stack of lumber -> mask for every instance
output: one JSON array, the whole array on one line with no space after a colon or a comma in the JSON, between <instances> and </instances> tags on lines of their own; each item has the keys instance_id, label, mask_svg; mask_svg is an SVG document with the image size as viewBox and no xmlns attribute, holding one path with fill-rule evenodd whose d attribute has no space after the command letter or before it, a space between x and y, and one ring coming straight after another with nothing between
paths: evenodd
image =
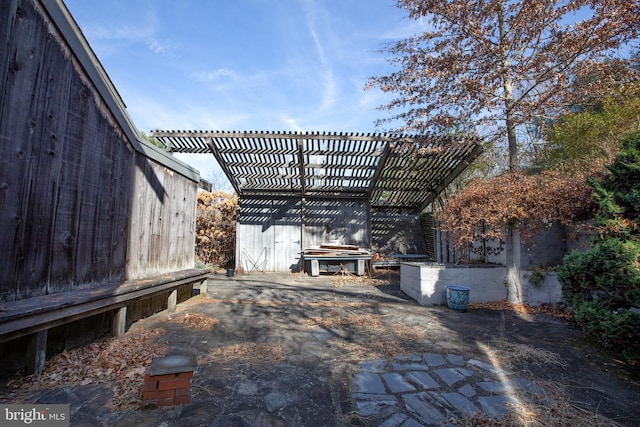
<instances>
[{"instance_id":1,"label":"stack of lumber","mask_svg":"<svg viewBox=\"0 0 640 427\"><path fill-rule=\"evenodd\" d=\"M318 247L314 247L306 248L302 251L304 255L324 256L330 256L334 257L339 256L345 256L345 257L357 255L370 255L370 251L359 247L354 245L330 244L322 244Z\"/></svg>"}]
</instances>

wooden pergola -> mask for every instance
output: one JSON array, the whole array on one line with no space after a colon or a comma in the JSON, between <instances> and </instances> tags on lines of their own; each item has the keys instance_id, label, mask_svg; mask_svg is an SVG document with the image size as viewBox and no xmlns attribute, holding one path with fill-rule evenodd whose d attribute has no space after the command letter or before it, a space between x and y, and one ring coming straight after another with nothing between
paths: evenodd
<instances>
[{"instance_id":1,"label":"wooden pergola","mask_svg":"<svg viewBox=\"0 0 640 427\"><path fill-rule=\"evenodd\" d=\"M240 197L271 197L276 196L310 198L368 198L372 207L389 207L422 209L430 205L435 199L482 151L481 141L475 137L448 137L377 134L308 132L247 132L225 131L152 131L150 135L160 141L168 151L176 153L212 153Z\"/></svg>"}]
</instances>

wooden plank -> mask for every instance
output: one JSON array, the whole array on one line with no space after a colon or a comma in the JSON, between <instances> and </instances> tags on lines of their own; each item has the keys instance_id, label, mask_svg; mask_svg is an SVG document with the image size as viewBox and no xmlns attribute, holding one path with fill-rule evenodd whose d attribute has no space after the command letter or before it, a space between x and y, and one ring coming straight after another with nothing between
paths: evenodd
<instances>
[{"instance_id":1,"label":"wooden plank","mask_svg":"<svg viewBox=\"0 0 640 427\"><path fill-rule=\"evenodd\" d=\"M50 229L40 222L44 216L34 195L39 189L35 186L38 162L42 148L40 137L45 123L43 115L37 114L38 103L42 98L42 91L34 91L34 82L41 80L40 68L47 34L41 19L28 2L21 7L21 18L13 20L13 33L10 37L12 43L3 47L3 54L11 60L6 81L2 82L3 107L0 130L0 146L2 162L0 181L3 186L1 234L4 238L0 238L0 271L7 271L0 284L11 284L9 289L3 289L3 297L8 300L46 292L46 271L43 279L42 270L31 270L46 265L46 255L43 247L33 247L33 242L39 241L36 235L46 236Z\"/></svg>"},{"instance_id":2,"label":"wooden plank","mask_svg":"<svg viewBox=\"0 0 640 427\"><path fill-rule=\"evenodd\" d=\"M113 335L119 339L123 338L125 336L126 328L127 306L125 305L116 310L113 320L113 324L112 331Z\"/></svg>"},{"instance_id":3,"label":"wooden plank","mask_svg":"<svg viewBox=\"0 0 640 427\"><path fill-rule=\"evenodd\" d=\"M115 309L147 297L169 291L183 285L204 280L209 275L208 271L194 269L142 280L129 281L123 284L114 284L90 290L80 290L33 298L0 306L0 342L4 342L42 330L107 311Z\"/></svg>"},{"instance_id":4,"label":"wooden plank","mask_svg":"<svg viewBox=\"0 0 640 427\"><path fill-rule=\"evenodd\" d=\"M321 249L336 249L341 250L356 251L360 250L360 247L356 245L340 244L323 243L320 246Z\"/></svg>"},{"instance_id":5,"label":"wooden plank","mask_svg":"<svg viewBox=\"0 0 640 427\"><path fill-rule=\"evenodd\" d=\"M28 341L25 357L25 372L27 375L34 374L39 374L45 369L48 329L46 329L33 333L30 337Z\"/></svg>"},{"instance_id":6,"label":"wooden plank","mask_svg":"<svg viewBox=\"0 0 640 427\"><path fill-rule=\"evenodd\" d=\"M170 293L167 300L167 309L169 313L173 313L176 311L177 299L177 290L173 289Z\"/></svg>"},{"instance_id":7,"label":"wooden plank","mask_svg":"<svg viewBox=\"0 0 640 427\"><path fill-rule=\"evenodd\" d=\"M55 209L52 219L52 237L50 241L49 266L50 270L47 293L54 293L68 290L76 285L75 265L76 259L74 255L78 245L77 224L80 214L77 199L80 182L77 161L80 156L83 141L82 134L78 130L82 122L81 118L86 110L87 104L79 99L78 93L69 89L78 87L83 84L71 63L67 60L63 71L58 70L59 75L55 86L61 89L66 88L68 90L59 90L61 97L58 101L58 105L52 105L49 114L58 124L57 134L61 135L60 141L63 145L57 149L60 160L60 167L56 176L51 178L55 185L55 190L51 192L55 202Z\"/></svg>"}]
</instances>

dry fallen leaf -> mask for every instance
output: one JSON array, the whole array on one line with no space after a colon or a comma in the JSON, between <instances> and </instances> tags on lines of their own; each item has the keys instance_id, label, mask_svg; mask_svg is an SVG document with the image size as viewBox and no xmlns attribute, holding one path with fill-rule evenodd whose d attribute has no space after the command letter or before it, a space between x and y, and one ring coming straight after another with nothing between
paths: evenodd
<instances>
[{"instance_id":1,"label":"dry fallen leaf","mask_svg":"<svg viewBox=\"0 0 640 427\"><path fill-rule=\"evenodd\" d=\"M45 369L41 374L21 377L7 382L8 398L2 399L3 403L11 403L12 398L16 403L35 390L56 388L66 386L96 384L113 384L114 392L111 404L114 408L121 408L135 406L140 402L139 390L144 378L145 369L155 357L163 356L167 350L166 344L156 342L164 331L160 329L129 331L120 341L113 337L70 350L66 350L48 360Z\"/></svg>"}]
</instances>

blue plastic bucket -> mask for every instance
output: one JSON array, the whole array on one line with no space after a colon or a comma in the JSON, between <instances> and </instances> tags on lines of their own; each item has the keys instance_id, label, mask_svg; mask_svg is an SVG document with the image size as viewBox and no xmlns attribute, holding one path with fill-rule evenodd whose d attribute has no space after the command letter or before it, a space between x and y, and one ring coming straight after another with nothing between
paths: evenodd
<instances>
[{"instance_id":1,"label":"blue plastic bucket","mask_svg":"<svg viewBox=\"0 0 640 427\"><path fill-rule=\"evenodd\" d=\"M463 312L467 310L469 303L469 299L470 289L466 287L454 285L450 285L446 287L447 289L447 303L448 307L454 310Z\"/></svg>"}]
</instances>

